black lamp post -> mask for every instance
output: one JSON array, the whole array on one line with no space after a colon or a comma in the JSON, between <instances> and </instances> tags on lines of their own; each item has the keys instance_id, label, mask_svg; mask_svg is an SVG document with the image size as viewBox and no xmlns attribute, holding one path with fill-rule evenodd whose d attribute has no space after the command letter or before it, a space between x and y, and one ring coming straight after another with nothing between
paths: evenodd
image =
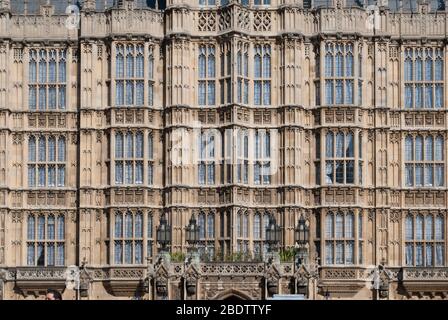
<instances>
[{"instance_id":1,"label":"black lamp post","mask_svg":"<svg viewBox=\"0 0 448 320\"><path fill-rule=\"evenodd\" d=\"M302 214L301 216L294 231L294 235L295 241L298 245L299 246L298 261L297 261L299 265L303 263L306 259L307 255L307 247L306 247L309 242L310 229L308 225L307 227L306 221L303 216Z\"/></svg>"},{"instance_id":2,"label":"black lamp post","mask_svg":"<svg viewBox=\"0 0 448 320\"><path fill-rule=\"evenodd\" d=\"M188 225L186 229L186 241L190 244L191 244L194 250L195 246L198 242L199 241L200 227L197 223L196 219L193 212Z\"/></svg>"},{"instance_id":3,"label":"black lamp post","mask_svg":"<svg viewBox=\"0 0 448 320\"><path fill-rule=\"evenodd\" d=\"M301 216L295 229L295 239L296 243L300 246L305 246L309 241L310 228L306 224L306 220Z\"/></svg>"},{"instance_id":4,"label":"black lamp post","mask_svg":"<svg viewBox=\"0 0 448 320\"><path fill-rule=\"evenodd\" d=\"M161 245L162 249L160 250L165 251L166 247L171 241L171 226L169 225L164 213L163 213L160 220L160 224L157 228L156 238L157 242Z\"/></svg>"},{"instance_id":5,"label":"black lamp post","mask_svg":"<svg viewBox=\"0 0 448 320\"><path fill-rule=\"evenodd\" d=\"M276 221L273 215L271 214L269 218L269 223L266 229L266 242L267 242L269 246L269 250L271 250L277 246L280 242L281 238L281 227L277 225Z\"/></svg>"}]
</instances>

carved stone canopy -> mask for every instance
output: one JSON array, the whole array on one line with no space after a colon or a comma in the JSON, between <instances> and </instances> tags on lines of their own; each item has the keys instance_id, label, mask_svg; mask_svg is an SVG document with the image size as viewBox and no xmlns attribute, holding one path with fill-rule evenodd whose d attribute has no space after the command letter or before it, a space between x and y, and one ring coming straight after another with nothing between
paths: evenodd
<instances>
[{"instance_id":1,"label":"carved stone canopy","mask_svg":"<svg viewBox=\"0 0 448 320\"><path fill-rule=\"evenodd\" d=\"M190 264L185 272L184 277L185 284L186 290L188 295L192 295L196 294L197 290L197 280L200 276L200 272L194 264Z\"/></svg>"},{"instance_id":2,"label":"carved stone canopy","mask_svg":"<svg viewBox=\"0 0 448 320\"><path fill-rule=\"evenodd\" d=\"M155 285L157 294L159 295L166 296L168 291L168 280L164 278L158 278L156 281Z\"/></svg>"}]
</instances>

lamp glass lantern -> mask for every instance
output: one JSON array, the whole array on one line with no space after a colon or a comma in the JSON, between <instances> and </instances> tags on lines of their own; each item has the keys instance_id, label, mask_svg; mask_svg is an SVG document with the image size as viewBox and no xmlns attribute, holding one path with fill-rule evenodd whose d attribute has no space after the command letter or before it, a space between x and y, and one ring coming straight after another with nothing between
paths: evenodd
<instances>
[{"instance_id":1,"label":"lamp glass lantern","mask_svg":"<svg viewBox=\"0 0 448 320\"><path fill-rule=\"evenodd\" d=\"M165 249L167 245L171 242L171 226L169 225L165 215L165 213L163 213L160 220L160 224L157 229L157 231L156 238L158 243L162 246L162 250Z\"/></svg>"},{"instance_id":2,"label":"lamp glass lantern","mask_svg":"<svg viewBox=\"0 0 448 320\"><path fill-rule=\"evenodd\" d=\"M276 221L273 215L270 215L269 222L269 223L266 229L266 240L270 247L274 245L278 245L281 239L281 227L277 225Z\"/></svg>"},{"instance_id":3,"label":"lamp glass lantern","mask_svg":"<svg viewBox=\"0 0 448 320\"><path fill-rule=\"evenodd\" d=\"M309 226L307 226L306 221L303 217L304 216L301 216L295 229L295 239L296 243L300 246L304 246L305 245L309 242L310 230Z\"/></svg>"},{"instance_id":4,"label":"lamp glass lantern","mask_svg":"<svg viewBox=\"0 0 448 320\"><path fill-rule=\"evenodd\" d=\"M186 229L186 241L194 246L199 241L199 237L200 229L199 231L200 226L198 225L195 217L194 214L193 214Z\"/></svg>"}]
</instances>

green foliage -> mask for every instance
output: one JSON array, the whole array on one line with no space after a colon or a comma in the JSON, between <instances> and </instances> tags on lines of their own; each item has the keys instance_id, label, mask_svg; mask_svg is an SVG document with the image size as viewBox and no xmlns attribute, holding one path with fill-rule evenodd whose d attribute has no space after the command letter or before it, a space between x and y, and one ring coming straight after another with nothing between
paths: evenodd
<instances>
[{"instance_id":1,"label":"green foliage","mask_svg":"<svg viewBox=\"0 0 448 320\"><path fill-rule=\"evenodd\" d=\"M181 252L172 252L171 255L171 261L174 262L184 262L186 257L185 253Z\"/></svg>"},{"instance_id":2,"label":"green foliage","mask_svg":"<svg viewBox=\"0 0 448 320\"><path fill-rule=\"evenodd\" d=\"M281 250L279 253L281 263L282 262L293 262L295 257L296 252L295 248L287 248L289 249Z\"/></svg>"}]
</instances>

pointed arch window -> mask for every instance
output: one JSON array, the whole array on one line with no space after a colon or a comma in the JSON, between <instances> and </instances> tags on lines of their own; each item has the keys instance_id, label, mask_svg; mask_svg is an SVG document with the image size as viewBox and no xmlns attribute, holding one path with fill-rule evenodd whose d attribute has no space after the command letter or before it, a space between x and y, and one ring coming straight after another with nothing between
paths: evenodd
<instances>
[{"instance_id":1,"label":"pointed arch window","mask_svg":"<svg viewBox=\"0 0 448 320\"><path fill-rule=\"evenodd\" d=\"M324 74L325 78L325 101L327 105L354 104L354 60L353 43L327 43L325 46L325 70Z\"/></svg>"},{"instance_id":2,"label":"pointed arch window","mask_svg":"<svg viewBox=\"0 0 448 320\"><path fill-rule=\"evenodd\" d=\"M199 75L198 90L198 104L202 106L211 106L215 105L215 81L216 83L215 74L215 45L199 45L198 66Z\"/></svg>"},{"instance_id":3,"label":"pointed arch window","mask_svg":"<svg viewBox=\"0 0 448 320\"><path fill-rule=\"evenodd\" d=\"M443 98L444 85L443 80L443 48L426 47L424 48L413 47L405 49L404 68L405 75L404 80L405 93L404 104L405 108L425 109L440 108L444 107Z\"/></svg>"},{"instance_id":4,"label":"pointed arch window","mask_svg":"<svg viewBox=\"0 0 448 320\"><path fill-rule=\"evenodd\" d=\"M220 44L220 66L221 64L220 73L219 85L220 97L220 105L228 104L233 102L231 77L232 75L232 45L228 42L224 42ZM213 61L216 60L213 55ZM238 67L238 61L237 63L237 69ZM214 67L215 62L213 62ZM241 59L239 62L241 63Z\"/></svg>"},{"instance_id":5,"label":"pointed arch window","mask_svg":"<svg viewBox=\"0 0 448 320\"><path fill-rule=\"evenodd\" d=\"M354 134L350 131L346 133L341 131L337 132L328 132L326 136L326 153L325 172L326 178L325 180L327 184L350 184L354 183L354 163L355 159L354 150Z\"/></svg>"},{"instance_id":6,"label":"pointed arch window","mask_svg":"<svg viewBox=\"0 0 448 320\"><path fill-rule=\"evenodd\" d=\"M213 132L204 132L199 135L198 144L198 183L201 185L215 185L215 168L216 164L215 145L215 136Z\"/></svg>"},{"instance_id":7,"label":"pointed arch window","mask_svg":"<svg viewBox=\"0 0 448 320\"><path fill-rule=\"evenodd\" d=\"M27 216L27 231L26 248L27 252L26 263L29 266L65 266L65 233L60 231L60 229L65 229L64 218L63 214L55 214L51 213L37 215L32 213Z\"/></svg>"},{"instance_id":8,"label":"pointed arch window","mask_svg":"<svg viewBox=\"0 0 448 320\"><path fill-rule=\"evenodd\" d=\"M48 110L65 109L66 91L66 53L65 49L50 49L30 49L29 54L30 59L29 63L28 98L29 110L33 111L38 110Z\"/></svg>"},{"instance_id":9,"label":"pointed arch window","mask_svg":"<svg viewBox=\"0 0 448 320\"><path fill-rule=\"evenodd\" d=\"M249 58L248 53L248 44L239 42L238 44L237 61L237 72L238 76L237 81L237 102L243 104L248 104L249 88L248 62Z\"/></svg>"},{"instance_id":10,"label":"pointed arch window","mask_svg":"<svg viewBox=\"0 0 448 320\"><path fill-rule=\"evenodd\" d=\"M238 138L237 143L238 141L237 168L237 182L246 184L248 183L249 159L249 141L248 132L245 130L238 130Z\"/></svg>"},{"instance_id":11,"label":"pointed arch window","mask_svg":"<svg viewBox=\"0 0 448 320\"><path fill-rule=\"evenodd\" d=\"M149 75L148 94L148 105L153 107L154 103L154 87L155 83L154 72L154 49L153 47L149 47L149 54L148 63Z\"/></svg>"},{"instance_id":12,"label":"pointed arch window","mask_svg":"<svg viewBox=\"0 0 448 320\"><path fill-rule=\"evenodd\" d=\"M424 136L420 135L415 136L407 135L405 139L405 148L404 152L405 166L404 179L406 187L440 187L444 186L444 174L445 168L443 156L443 152L444 138L440 135L428 135Z\"/></svg>"},{"instance_id":13,"label":"pointed arch window","mask_svg":"<svg viewBox=\"0 0 448 320\"><path fill-rule=\"evenodd\" d=\"M145 52L144 45L139 43L131 43L125 44L117 43L115 47L115 106L142 106L145 104L144 97L145 95L144 90L144 70ZM150 82L148 91L152 90L152 85Z\"/></svg>"},{"instance_id":14,"label":"pointed arch window","mask_svg":"<svg viewBox=\"0 0 448 320\"><path fill-rule=\"evenodd\" d=\"M61 187L65 186L65 177L66 159L58 156L61 152L65 152L65 138L62 136L58 137L53 135L48 137L43 135L36 137L32 135L29 137L28 144L28 187ZM59 142L64 140L64 144ZM36 139L37 141L37 151L36 148Z\"/></svg>"},{"instance_id":15,"label":"pointed arch window","mask_svg":"<svg viewBox=\"0 0 448 320\"><path fill-rule=\"evenodd\" d=\"M212 261L215 256L215 221L214 212L211 211L206 213L202 212L198 215L199 237L198 250L201 260L206 261Z\"/></svg>"},{"instance_id":16,"label":"pointed arch window","mask_svg":"<svg viewBox=\"0 0 448 320\"><path fill-rule=\"evenodd\" d=\"M147 257L149 257L149 258L153 256L153 245L154 241L153 236L153 215L149 213L148 212L147 219Z\"/></svg>"},{"instance_id":17,"label":"pointed arch window","mask_svg":"<svg viewBox=\"0 0 448 320\"><path fill-rule=\"evenodd\" d=\"M355 218L355 214L351 212L344 213L340 212L330 212L325 215L325 261L326 265L354 265L358 260L358 263L362 263L362 248L363 244L362 237L362 216L358 214L358 230L355 230L354 224ZM355 241L358 241L358 253L355 252ZM359 259L354 259L356 254Z\"/></svg>"},{"instance_id":18,"label":"pointed arch window","mask_svg":"<svg viewBox=\"0 0 448 320\"><path fill-rule=\"evenodd\" d=\"M267 45L256 45L254 49L255 52L254 57L254 105L271 105L271 46L266 44Z\"/></svg>"},{"instance_id":19,"label":"pointed arch window","mask_svg":"<svg viewBox=\"0 0 448 320\"><path fill-rule=\"evenodd\" d=\"M255 161L254 166L254 184L264 184L266 185L271 184L271 136L269 131L263 129L255 130L255 148L254 157Z\"/></svg>"},{"instance_id":20,"label":"pointed arch window","mask_svg":"<svg viewBox=\"0 0 448 320\"><path fill-rule=\"evenodd\" d=\"M255 212L253 220L253 247L254 259L258 260L265 256L267 252L268 246L266 242L266 229L269 224L269 214L267 213L263 214L259 212Z\"/></svg>"},{"instance_id":21,"label":"pointed arch window","mask_svg":"<svg viewBox=\"0 0 448 320\"><path fill-rule=\"evenodd\" d=\"M148 248L147 249L152 251L151 244L148 242L153 240L149 235L153 231L149 229L152 224L152 220L148 220L147 231L147 236L144 237L145 232L144 227L144 214L140 211L133 212L129 210L125 213L118 211L113 214L114 220L114 228L113 232L114 236L113 241L113 263L117 265L126 264L143 264L144 256L143 252L144 248L143 244L146 238ZM153 254L149 254L147 250L147 256L149 257ZM150 219L149 214L147 219Z\"/></svg>"},{"instance_id":22,"label":"pointed arch window","mask_svg":"<svg viewBox=\"0 0 448 320\"><path fill-rule=\"evenodd\" d=\"M420 214L415 216L407 215L405 219L405 266L415 266L420 267L425 266L429 267L436 266L445 266L445 241L443 231L444 216L429 213L424 215Z\"/></svg>"},{"instance_id":23,"label":"pointed arch window","mask_svg":"<svg viewBox=\"0 0 448 320\"><path fill-rule=\"evenodd\" d=\"M241 210L239 210L236 216L237 222L236 220L237 226L237 248L236 253L241 254L243 259L249 258L249 246L250 242L249 237L249 217L248 213Z\"/></svg>"},{"instance_id":24,"label":"pointed arch window","mask_svg":"<svg viewBox=\"0 0 448 320\"><path fill-rule=\"evenodd\" d=\"M125 184L129 185L136 184L142 184L144 175L143 161L144 155L144 148L143 133L140 131L134 133L130 131L125 133L119 132L115 133L115 184Z\"/></svg>"}]
</instances>

